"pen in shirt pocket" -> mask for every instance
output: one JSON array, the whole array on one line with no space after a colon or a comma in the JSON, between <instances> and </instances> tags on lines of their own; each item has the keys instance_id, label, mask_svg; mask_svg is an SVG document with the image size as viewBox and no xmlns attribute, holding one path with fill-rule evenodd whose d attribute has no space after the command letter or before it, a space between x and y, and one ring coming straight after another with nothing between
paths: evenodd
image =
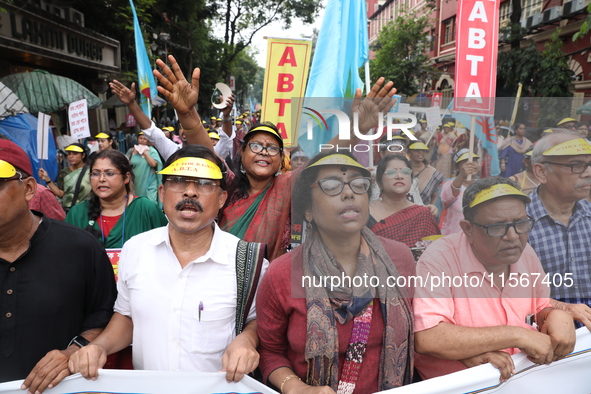
<instances>
[{"instance_id":1,"label":"pen in shirt pocket","mask_svg":"<svg viewBox=\"0 0 591 394\"><path fill-rule=\"evenodd\" d=\"M204 310L204 306L203 301L200 301L199 305L199 309L198 313L199 323L201 320L202 311Z\"/></svg>"}]
</instances>

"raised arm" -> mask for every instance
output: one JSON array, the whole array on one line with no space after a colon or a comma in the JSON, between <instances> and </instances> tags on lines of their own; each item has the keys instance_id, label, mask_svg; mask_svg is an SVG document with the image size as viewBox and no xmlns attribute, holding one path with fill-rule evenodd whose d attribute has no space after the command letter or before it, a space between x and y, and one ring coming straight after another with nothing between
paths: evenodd
<instances>
[{"instance_id":1,"label":"raised arm","mask_svg":"<svg viewBox=\"0 0 591 394\"><path fill-rule=\"evenodd\" d=\"M116 80L108 84L111 88L113 93L117 95L121 102L127 105L132 115L133 115L141 129L148 129L151 125L151 121L146 114L142 111L140 107L136 101L136 96L135 83L132 83L131 88L132 89L128 88L120 82Z\"/></svg>"},{"instance_id":2,"label":"raised arm","mask_svg":"<svg viewBox=\"0 0 591 394\"><path fill-rule=\"evenodd\" d=\"M158 91L172 104L176 111L180 122L185 132L188 144L199 144L207 147L213 150L213 145L207 133L195 108L199 94L199 89L200 69L196 67L193 71L191 84L187 81L174 57L170 54L168 58L171 65L169 68L161 59L155 61L162 71L154 70L154 75L159 81Z\"/></svg>"},{"instance_id":3,"label":"raised arm","mask_svg":"<svg viewBox=\"0 0 591 394\"><path fill-rule=\"evenodd\" d=\"M379 123L378 113L387 113L394 103L391 98L398 91L394 88L394 84L391 80L386 83L384 78L380 77L365 98L362 99L362 91L358 88L355 93L354 101L351 107L351 114L357 112L359 114L358 125L360 133L365 134ZM351 127L351 136L350 140L340 140L337 134L329 143L336 147L339 143L356 144L360 141L353 131L353 124ZM353 115L350 120L353 121Z\"/></svg>"}]
</instances>

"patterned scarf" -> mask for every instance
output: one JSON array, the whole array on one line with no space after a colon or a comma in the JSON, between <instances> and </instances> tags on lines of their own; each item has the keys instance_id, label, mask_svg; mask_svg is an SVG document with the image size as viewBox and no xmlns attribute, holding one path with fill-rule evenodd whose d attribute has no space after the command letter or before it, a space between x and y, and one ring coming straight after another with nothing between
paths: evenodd
<instances>
[{"instance_id":1,"label":"patterned scarf","mask_svg":"<svg viewBox=\"0 0 591 394\"><path fill-rule=\"evenodd\" d=\"M386 286L373 289L366 289L361 287L339 288L330 293L330 289L310 286L306 288L307 310L307 332L305 354L308 365L307 384L314 386L328 385L336 391L338 384L339 342L337 324L345 324L357 316L365 312L372 299L377 298L381 305L385 326L381 356L378 387L380 391L411 383L414 352L414 345L412 313L407 306L403 298L406 293L404 289ZM379 240L367 227L361 230L362 242L369 248L369 255L359 254L355 275L379 276L384 283L388 276L399 277L398 271ZM317 276L342 276L342 269L331 251L325 246L317 232L313 232L303 246L304 275Z\"/></svg>"}]
</instances>

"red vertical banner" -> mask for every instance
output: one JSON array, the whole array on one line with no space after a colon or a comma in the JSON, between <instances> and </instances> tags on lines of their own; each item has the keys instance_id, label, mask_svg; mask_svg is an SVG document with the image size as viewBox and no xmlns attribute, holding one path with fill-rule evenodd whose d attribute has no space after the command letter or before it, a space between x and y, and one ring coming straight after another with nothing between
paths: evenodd
<instances>
[{"instance_id":1,"label":"red vertical banner","mask_svg":"<svg viewBox=\"0 0 591 394\"><path fill-rule=\"evenodd\" d=\"M457 21L456 50L454 104L453 111L477 115L494 115L496 88L499 17L499 10L500 0L459 0L458 4Z\"/></svg>"}]
</instances>

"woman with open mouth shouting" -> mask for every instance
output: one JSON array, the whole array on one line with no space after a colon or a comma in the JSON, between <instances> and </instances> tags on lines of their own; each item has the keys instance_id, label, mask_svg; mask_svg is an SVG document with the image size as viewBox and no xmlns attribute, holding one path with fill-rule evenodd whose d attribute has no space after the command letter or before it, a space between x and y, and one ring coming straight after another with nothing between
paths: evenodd
<instances>
[{"instance_id":1,"label":"woman with open mouth shouting","mask_svg":"<svg viewBox=\"0 0 591 394\"><path fill-rule=\"evenodd\" d=\"M310 160L298 177L294 189L294 215L303 217L309 225L305 242L288 254L280 257L271 264L261 283L257 297L257 318L260 341L260 366L264 379L285 393L311 392L318 393L371 393L411 383L413 367L413 320L411 310L412 289L387 284L387 278L393 279L414 274L414 260L409 249L401 243L378 237L365 226L369 215L370 172L348 154L330 152L320 154ZM337 285L335 279L352 278L351 283L343 280ZM374 278L368 283L362 283L361 278ZM309 386L318 386L314 392Z\"/></svg>"}]
</instances>

